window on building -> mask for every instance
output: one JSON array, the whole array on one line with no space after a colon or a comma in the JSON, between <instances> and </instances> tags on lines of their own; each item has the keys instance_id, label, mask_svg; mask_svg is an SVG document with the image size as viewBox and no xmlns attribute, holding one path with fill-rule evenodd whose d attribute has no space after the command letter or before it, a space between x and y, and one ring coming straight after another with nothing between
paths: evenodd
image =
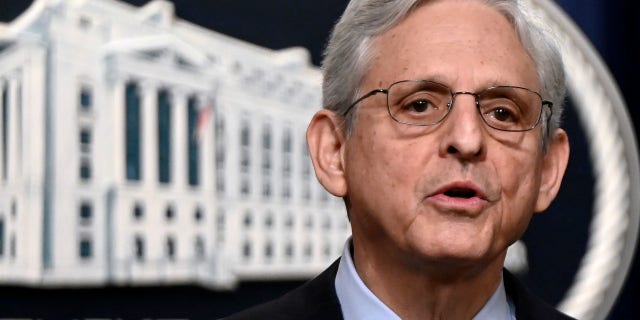
<instances>
[{"instance_id":1,"label":"window on building","mask_svg":"<svg viewBox=\"0 0 640 320\"><path fill-rule=\"evenodd\" d=\"M313 218L309 213L306 218L305 225L306 229L311 230L313 229Z\"/></svg>"},{"instance_id":2,"label":"window on building","mask_svg":"<svg viewBox=\"0 0 640 320\"><path fill-rule=\"evenodd\" d=\"M79 173L81 180L86 181L90 179L92 174L91 169L91 163L89 159L83 158L80 161L80 166Z\"/></svg>"},{"instance_id":3,"label":"window on building","mask_svg":"<svg viewBox=\"0 0 640 320\"><path fill-rule=\"evenodd\" d=\"M326 259L330 257L332 252L331 248L331 244L327 241L324 246L323 253Z\"/></svg>"},{"instance_id":4,"label":"window on building","mask_svg":"<svg viewBox=\"0 0 640 320\"><path fill-rule=\"evenodd\" d=\"M125 90L125 144L126 179L130 181L136 181L140 180L141 176L140 137L141 135L140 131L141 127L140 122L141 118L140 107L140 101L139 88L135 82L127 82Z\"/></svg>"},{"instance_id":5,"label":"window on building","mask_svg":"<svg viewBox=\"0 0 640 320\"><path fill-rule=\"evenodd\" d=\"M215 154L216 176L216 191L218 195L223 195L225 191L225 126L225 122L224 117L220 112L214 117L215 133Z\"/></svg>"},{"instance_id":6,"label":"window on building","mask_svg":"<svg viewBox=\"0 0 640 320\"><path fill-rule=\"evenodd\" d=\"M272 259L274 255L274 251L272 242L270 241L265 244L264 253L264 255L266 259L267 262L270 262Z\"/></svg>"},{"instance_id":7,"label":"window on building","mask_svg":"<svg viewBox=\"0 0 640 320\"><path fill-rule=\"evenodd\" d=\"M216 114L214 121L216 137L216 139L224 138L225 132L225 120L224 116L220 114Z\"/></svg>"},{"instance_id":8,"label":"window on building","mask_svg":"<svg viewBox=\"0 0 640 320\"><path fill-rule=\"evenodd\" d=\"M12 217L16 217L18 212L17 205L17 203L15 199L12 199L11 204L11 213Z\"/></svg>"},{"instance_id":9,"label":"window on building","mask_svg":"<svg viewBox=\"0 0 640 320\"><path fill-rule=\"evenodd\" d=\"M0 257L1 259L4 255L5 234L5 224L4 219L0 219Z\"/></svg>"},{"instance_id":10,"label":"window on building","mask_svg":"<svg viewBox=\"0 0 640 320\"><path fill-rule=\"evenodd\" d=\"M216 237L217 235L216 242L221 245L224 241L225 223L226 221L225 212L224 208L220 207L218 209L216 221Z\"/></svg>"},{"instance_id":11,"label":"window on building","mask_svg":"<svg viewBox=\"0 0 640 320\"><path fill-rule=\"evenodd\" d=\"M194 220L197 222L201 222L203 219L203 210L199 207L195 209L194 216Z\"/></svg>"},{"instance_id":12,"label":"window on building","mask_svg":"<svg viewBox=\"0 0 640 320\"><path fill-rule=\"evenodd\" d=\"M271 126L268 122L263 125L262 138L262 142L263 150L271 150L272 140Z\"/></svg>"},{"instance_id":13,"label":"window on building","mask_svg":"<svg viewBox=\"0 0 640 320\"><path fill-rule=\"evenodd\" d=\"M87 30L91 28L92 24L92 22L90 18L86 16L81 16L78 20L78 27L83 30Z\"/></svg>"},{"instance_id":14,"label":"window on building","mask_svg":"<svg viewBox=\"0 0 640 320\"><path fill-rule=\"evenodd\" d=\"M87 128L82 128L80 131L79 138L80 146L80 150L85 153L90 152L91 142L91 131Z\"/></svg>"},{"instance_id":15,"label":"window on building","mask_svg":"<svg viewBox=\"0 0 640 320\"><path fill-rule=\"evenodd\" d=\"M225 122L223 114L216 114L214 121L215 129L216 137L215 135L216 151L216 167L219 168L224 167L225 153L224 154L225 146Z\"/></svg>"},{"instance_id":16,"label":"window on building","mask_svg":"<svg viewBox=\"0 0 640 320\"><path fill-rule=\"evenodd\" d=\"M244 219L244 226L247 228L251 227L253 220L253 215L251 211L246 211Z\"/></svg>"},{"instance_id":17,"label":"window on building","mask_svg":"<svg viewBox=\"0 0 640 320\"><path fill-rule=\"evenodd\" d=\"M286 127L283 134L282 157L282 198L287 200L291 198L291 169L292 155L291 150L292 138L291 129Z\"/></svg>"},{"instance_id":18,"label":"window on building","mask_svg":"<svg viewBox=\"0 0 640 320\"><path fill-rule=\"evenodd\" d=\"M10 245L9 249L10 255L11 258L15 258L17 254L16 242L16 238L15 234L12 234L11 237L10 241Z\"/></svg>"},{"instance_id":19,"label":"window on building","mask_svg":"<svg viewBox=\"0 0 640 320\"><path fill-rule=\"evenodd\" d=\"M289 259L291 259L294 255L294 247L290 240L288 241L285 247L285 256Z\"/></svg>"},{"instance_id":20,"label":"window on building","mask_svg":"<svg viewBox=\"0 0 640 320\"><path fill-rule=\"evenodd\" d=\"M175 260L176 254L176 244L175 240L172 236L168 236L166 240L166 257L170 260L172 261Z\"/></svg>"},{"instance_id":21,"label":"window on building","mask_svg":"<svg viewBox=\"0 0 640 320\"><path fill-rule=\"evenodd\" d=\"M172 131L171 124L171 97L169 91L165 89L163 89L158 92L157 106L158 122L157 132L158 136L158 178L160 183L171 183L171 132Z\"/></svg>"},{"instance_id":22,"label":"window on building","mask_svg":"<svg viewBox=\"0 0 640 320\"><path fill-rule=\"evenodd\" d=\"M79 242L79 256L82 260L86 260L91 258L93 254L92 249L92 242L90 238L86 236L82 236Z\"/></svg>"},{"instance_id":23,"label":"window on building","mask_svg":"<svg viewBox=\"0 0 640 320\"><path fill-rule=\"evenodd\" d=\"M262 134L262 193L263 197L268 198L271 196L271 178L272 156L272 135L271 128L270 124L266 123L263 127Z\"/></svg>"},{"instance_id":24,"label":"window on building","mask_svg":"<svg viewBox=\"0 0 640 320\"><path fill-rule=\"evenodd\" d=\"M218 195L223 195L225 191L225 181L224 170L218 169L217 168L216 179L216 191Z\"/></svg>"},{"instance_id":25,"label":"window on building","mask_svg":"<svg viewBox=\"0 0 640 320\"><path fill-rule=\"evenodd\" d=\"M133 208L133 217L137 220L141 220L144 216L144 209L142 205L138 203L136 203Z\"/></svg>"},{"instance_id":26,"label":"window on building","mask_svg":"<svg viewBox=\"0 0 640 320\"><path fill-rule=\"evenodd\" d=\"M248 121L242 121L241 126L241 173L248 173L250 170L250 152L251 154L250 145L250 129Z\"/></svg>"},{"instance_id":27,"label":"window on building","mask_svg":"<svg viewBox=\"0 0 640 320\"><path fill-rule=\"evenodd\" d=\"M272 213L271 212L267 212L267 214L265 218L265 224L266 230L270 230L273 228L274 222L274 218Z\"/></svg>"},{"instance_id":28,"label":"window on building","mask_svg":"<svg viewBox=\"0 0 640 320\"><path fill-rule=\"evenodd\" d=\"M313 253L313 247L311 243L309 242L308 241L305 245L304 250L304 254L305 258L309 259L312 257Z\"/></svg>"},{"instance_id":29,"label":"window on building","mask_svg":"<svg viewBox=\"0 0 640 320\"><path fill-rule=\"evenodd\" d=\"M285 128L283 135L283 176L286 178L290 177L291 173L291 149L292 139L291 132L290 128Z\"/></svg>"},{"instance_id":30,"label":"window on building","mask_svg":"<svg viewBox=\"0 0 640 320\"><path fill-rule=\"evenodd\" d=\"M283 199L287 200L290 199L291 195L291 188L289 179L285 179L283 182L282 189L282 195Z\"/></svg>"},{"instance_id":31,"label":"window on building","mask_svg":"<svg viewBox=\"0 0 640 320\"><path fill-rule=\"evenodd\" d=\"M242 249L243 257L247 260L251 257L252 249L251 244L247 239L243 245L243 251Z\"/></svg>"},{"instance_id":32,"label":"window on building","mask_svg":"<svg viewBox=\"0 0 640 320\"><path fill-rule=\"evenodd\" d=\"M271 126L268 124L264 124L262 132L262 166L264 174L269 174L271 169L271 156L272 158L271 151L272 139Z\"/></svg>"},{"instance_id":33,"label":"window on building","mask_svg":"<svg viewBox=\"0 0 640 320\"><path fill-rule=\"evenodd\" d=\"M221 207L219 208L218 209L216 222L217 226L217 230L224 230L225 226L226 217L225 216L225 212L224 208Z\"/></svg>"},{"instance_id":34,"label":"window on building","mask_svg":"<svg viewBox=\"0 0 640 320\"><path fill-rule=\"evenodd\" d=\"M291 151L292 146L291 145L292 142L291 129L287 127L287 128L284 129L283 138L283 146L282 144L283 149L283 153L290 153Z\"/></svg>"},{"instance_id":35,"label":"window on building","mask_svg":"<svg viewBox=\"0 0 640 320\"><path fill-rule=\"evenodd\" d=\"M195 186L199 185L199 145L198 138L196 133L198 129L197 127L198 117L198 105L196 97L192 96L188 98L187 118L188 116L188 129L187 133L188 137L188 185Z\"/></svg>"},{"instance_id":36,"label":"window on building","mask_svg":"<svg viewBox=\"0 0 640 320\"><path fill-rule=\"evenodd\" d=\"M175 211L172 205L169 205L165 210L165 217L167 221L171 221L174 219L175 215Z\"/></svg>"},{"instance_id":37,"label":"window on building","mask_svg":"<svg viewBox=\"0 0 640 320\"><path fill-rule=\"evenodd\" d=\"M8 176L8 127L9 121L8 88L8 84L5 82L2 86L1 94L2 94L1 104L2 128L1 134L2 152L2 179L6 180Z\"/></svg>"},{"instance_id":38,"label":"window on building","mask_svg":"<svg viewBox=\"0 0 640 320\"><path fill-rule=\"evenodd\" d=\"M92 220L93 213L92 210L92 205L88 202L82 202L80 205L79 212L80 224L83 225L90 225Z\"/></svg>"},{"instance_id":39,"label":"window on building","mask_svg":"<svg viewBox=\"0 0 640 320\"><path fill-rule=\"evenodd\" d=\"M240 190L242 195L245 196L249 195L251 191L250 182L250 176L249 178L248 174L243 174L241 178L241 190Z\"/></svg>"},{"instance_id":40,"label":"window on building","mask_svg":"<svg viewBox=\"0 0 640 320\"><path fill-rule=\"evenodd\" d=\"M204 260L205 256L205 245L204 240L202 236L198 235L195 239L194 248L195 256L196 260L200 261Z\"/></svg>"},{"instance_id":41,"label":"window on building","mask_svg":"<svg viewBox=\"0 0 640 320\"><path fill-rule=\"evenodd\" d=\"M271 195L271 183L269 178L267 177L263 177L262 190L262 194L264 198L269 198Z\"/></svg>"},{"instance_id":42,"label":"window on building","mask_svg":"<svg viewBox=\"0 0 640 320\"><path fill-rule=\"evenodd\" d=\"M303 152L302 157L302 164L301 166L302 170L301 174L302 182L301 180L302 186L302 195L304 200L311 200L311 166L312 164L309 155L308 147L305 140L302 147Z\"/></svg>"},{"instance_id":43,"label":"window on building","mask_svg":"<svg viewBox=\"0 0 640 320\"><path fill-rule=\"evenodd\" d=\"M294 221L293 222L293 217L291 213L287 213L285 221L284 226L289 230L293 229Z\"/></svg>"},{"instance_id":44,"label":"window on building","mask_svg":"<svg viewBox=\"0 0 640 320\"><path fill-rule=\"evenodd\" d=\"M79 103L82 111L87 111L91 110L92 106L92 92L91 88L87 85L83 85L80 89L79 99Z\"/></svg>"},{"instance_id":45,"label":"window on building","mask_svg":"<svg viewBox=\"0 0 640 320\"><path fill-rule=\"evenodd\" d=\"M303 180L303 187L302 185L303 190L302 191L303 195L302 195L304 200L308 200L307 201L311 199L311 187L308 180Z\"/></svg>"},{"instance_id":46,"label":"window on building","mask_svg":"<svg viewBox=\"0 0 640 320\"><path fill-rule=\"evenodd\" d=\"M139 235L136 235L134 239L134 255L136 260L139 261L144 261L145 257L145 242L143 237Z\"/></svg>"},{"instance_id":47,"label":"window on building","mask_svg":"<svg viewBox=\"0 0 640 320\"><path fill-rule=\"evenodd\" d=\"M324 220L323 225L324 230L329 231L331 228L331 222L332 224L331 218L327 216Z\"/></svg>"}]
</instances>

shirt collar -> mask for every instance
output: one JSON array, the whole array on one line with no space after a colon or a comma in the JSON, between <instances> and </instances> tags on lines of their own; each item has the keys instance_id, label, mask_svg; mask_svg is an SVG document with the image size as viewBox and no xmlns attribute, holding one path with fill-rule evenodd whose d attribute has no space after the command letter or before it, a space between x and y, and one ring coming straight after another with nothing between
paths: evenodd
<instances>
[{"instance_id":1,"label":"shirt collar","mask_svg":"<svg viewBox=\"0 0 640 320\"><path fill-rule=\"evenodd\" d=\"M336 276L335 283L336 292L340 303L343 316L345 320L357 320L361 319L380 320L400 320L400 317L397 315L368 289L359 276L356 271L351 254L351 238L349 238L345 245ZM515 310L507 297L502 279L497 289L488 301L479 312L472 320L511 320L515 319Z\"/></svg>"}]
</instances>

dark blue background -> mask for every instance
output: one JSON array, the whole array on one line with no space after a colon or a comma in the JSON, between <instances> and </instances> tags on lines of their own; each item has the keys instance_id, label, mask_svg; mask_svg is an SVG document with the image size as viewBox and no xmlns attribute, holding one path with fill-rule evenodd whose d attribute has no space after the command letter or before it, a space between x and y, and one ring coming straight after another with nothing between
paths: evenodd
<instances>
[{"instance_id":1,"label":"dark blue background","mask_svg":"<svg viewBox=\"0 0 640 320\"><path fill-rule=\"evenodd\" d=\"M192 287L135 289L127 290L112 288L100 291L90 290L36 290L17 288L4 288L0 293L0 309L8 315L43 316L37 312L49 311L53 317L115 316L139 318L144 317L218 317L248 304L267 299L287 290L299 283L244 283L238 292L230 294L219 294ZM214 30L270 48L277 49L302 45L310 50L315 64L319 64L321 52L332 25L346 6L346 0L305 1L301 0L238 1L234 0L200 1L195 0L174 0L177 16ZM623 94L634 122L638 124L640 97L640 49L640 11L636 0L559 0L558 2L576 22L590 39L609 67ZM532 288L554 302L560 299L557 289L548 287L554 284L560 287L568 286L584 247L589 221L565 215L543 215L534 219L531 229L524 237L531 252L546 252L535 247L542 244L537 239L546 239L545 243L556 243L563 248L555 253L572 252L576 258L564 266L548 266L554 255L530 258L531 267L544 270L545 266L536 267L535 263L544 262L558 282L537 281L536 276L530 276L527 283L539 283ZM583 137L572 137L572 163L567 174L582 182L580 186L563 187L560 197L564 202L554 205L550 210L564 212L563 207L574 205L574 212L591 213L589 201L578 201L586 194L579 187L589 186L592 179L590 165L573 159L585 159L588 155L587 145ZM638 303L640 268L636 260L623 291L609 319L640 319ZM32 1L18 1L0 0L0 21L8 21L24 10ZM576 241L569 243L562 231L566 225L575 227L572 236ZM569 108L567 115L567 126L577 126L574 112ZM142 5L147 0L128 0L131 4ZM76 304L81 299L84 306ZM33 312L24 314L25 309ZM639 132L636 124L636 137Z\"/></svg>"}]
</instances>

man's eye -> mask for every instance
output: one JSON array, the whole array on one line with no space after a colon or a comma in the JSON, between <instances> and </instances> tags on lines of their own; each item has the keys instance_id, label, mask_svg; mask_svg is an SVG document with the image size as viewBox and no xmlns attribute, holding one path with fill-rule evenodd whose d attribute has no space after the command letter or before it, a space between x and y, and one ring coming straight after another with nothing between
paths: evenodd
<instances>
[{"instance_id":1,"label":"man's eye","mask_svg":"<svg viewBox=\"0 0 640 320\"><path fill-rule=\"evenodd\" d=\"M513 122L516 120L514 115L509 109L502 107L497 107L489 112L488 114L489 116L497 121L504 122Z\"/></svg>"},{"instance_id":2,"label":"man's eye","mask_svg":"<svg viewBox=\"0 0 640 320\"><path fill-rule=\"evenodd\" d=\"M434 107L429 101L425 100L416 100L406 105L404 108L409 111L412 111L420 113L424 112L431 108L435 108Z\"/></svg>"}]
</instances>

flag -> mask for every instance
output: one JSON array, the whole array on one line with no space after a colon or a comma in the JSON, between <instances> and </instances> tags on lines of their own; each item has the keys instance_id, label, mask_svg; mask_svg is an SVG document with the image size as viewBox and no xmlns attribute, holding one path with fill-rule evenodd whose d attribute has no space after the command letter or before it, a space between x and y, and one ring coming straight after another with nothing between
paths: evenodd
<instances>
[{"instance_id":1,"label":"flag","mask_svg":"<svg viewBox=\"0 0 640 320\"><path fill-rule=\"evenodd\" d=\"M213 116L215 105L213 99L209 99L204 105L199 108L194 132L193 133L193 137L197 142L203 139L206 130Z\"/></svg>"},{"instance_id":2,"label":"flag","mask_svg":"<svg viewBox=\"0 0 640 320\"><path fill-rule=\"evenodd\" d=\"M218 88L216 87L213 91L213 96L208 98L206 103L200 106L198 110L198 116L197 116L194 130L192 134L194 139L199 142L204 136L205 131L209 125L209 123L213 117L213 114L215 110L215 101L218 94Z\"/></svg>"}]
</instances>

